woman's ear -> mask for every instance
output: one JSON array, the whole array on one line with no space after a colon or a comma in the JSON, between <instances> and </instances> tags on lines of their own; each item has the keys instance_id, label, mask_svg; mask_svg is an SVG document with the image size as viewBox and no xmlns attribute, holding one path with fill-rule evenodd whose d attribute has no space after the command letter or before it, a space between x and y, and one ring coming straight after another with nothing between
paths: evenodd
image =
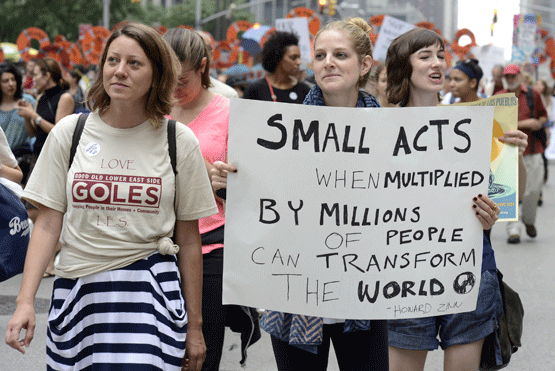
<instances>
[{"instance_id":1,"label":"woman's ear","mask_svg":"<svg viewBox=\"0 0 555 371\"><path fill-rule=\"evenodd\" d=\"M471 79L470 82L470 87L475 90L476 90L478 85L477 86L478 82L477 79Z\"/></svg>"},{"instance_id":2,"label":"woman's ear","mask_svg":"<svg viewBox=\"0 0 555 371\"><path fill-rule=\"evenodd\" d=\"M363 58L361 65L360 76L363 76L370 72L373 62L373 60L371 56L367 55Z\"/></svg>"},{"instance_id":3,"label":"woman's ear","mask_svg":"<svg viewBox=\"0 0 555 371\"><path fill-rule=\"evenodd\" d=\"M205 72L206 67L207 63L207 57L204 57L201 62L200 71L201 69L201 74Z\"/></svg>"}]
</instances>

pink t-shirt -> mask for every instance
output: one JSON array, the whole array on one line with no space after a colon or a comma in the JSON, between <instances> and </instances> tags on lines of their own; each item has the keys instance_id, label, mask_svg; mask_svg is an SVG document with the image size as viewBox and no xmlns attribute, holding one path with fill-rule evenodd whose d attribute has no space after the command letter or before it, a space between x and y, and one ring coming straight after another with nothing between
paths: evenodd
<instances>
[{"instance_id":1,"label":"pink t-shirt","mask_svg":"<svg viewBox=\"0 0 555 371\"><path fill-rule=\"evenodd\" d=\"M216 95L206 108L188 126L193 132L199 140L202 156L211 164L217 161L225 161L227 152L230 99L220 95ZM210 217L204 218L199 220L199 228L201 234L211 231L225 224L225 214L222 202L217 202L218 209L218 213ZM202 253L206 254L218 248L223 248L223 244L202 245Z\"/></svg>"}]
</instances>

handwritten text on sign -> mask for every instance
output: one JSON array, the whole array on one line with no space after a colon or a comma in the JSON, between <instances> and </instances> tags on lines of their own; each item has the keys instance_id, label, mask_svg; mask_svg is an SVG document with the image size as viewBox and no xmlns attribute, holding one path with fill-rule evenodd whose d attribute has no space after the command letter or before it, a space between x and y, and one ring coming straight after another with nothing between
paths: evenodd
<instances>
[{"instance_id":1,"label":"handwritten text on sign","mask_svg":"<svg viewBox=\"0 0 555 371\"><path fill-rule=\"evenodd\" d=\"M238 173L229 175L224 257L224 303L241 305L324 317L357 319L417 317L474 310L479 287L482 252L482 228L472 208L472 197L487 194L493 113L493 107L454 107L369 109L318 107L254 101L232 100L230 116L229 161L238 168Z\"/></svg>"}]
</instances>

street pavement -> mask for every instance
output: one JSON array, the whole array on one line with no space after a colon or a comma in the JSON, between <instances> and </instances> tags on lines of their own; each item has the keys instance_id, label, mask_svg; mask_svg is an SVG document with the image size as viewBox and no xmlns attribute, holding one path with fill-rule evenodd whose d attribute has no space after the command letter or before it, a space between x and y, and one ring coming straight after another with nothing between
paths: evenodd
<instances>
[{"instance_id":1,"label":"street pavement","mask_svg":"<svg viewBox=\"0 0 555 371\"><path fill-rule=\"evenodd\" d=\"M543 191L544 204L538 209L537 238L533 239L523 234L519 245L510 245L506 243L505 225L501 222L495 225L492 232L492 242L496 255L498 267L504 275L504 280L520 295L525 311L522 347L514 354L506 371L555 371L555 296L553 286L555 282L555 163L551 163L549 168L550 178ZM32 371L45 369L45 346L47 313L52 286L53 278L44 278L38 292L35 305L37 313L37 326L34 340L24 356L0 342L0 371ZM244 369L239 365L240 355L240 336L227 330L221 367L225 371L276 371L269 335L263 331L261 340L249 348L247 365ZM0 335L5 334L8 321L15 308L15 301L21 282L21 275L0 284ZM429 354L425 371L442 371L443 355L441 351L434 351ZM332 351L330 357L329 371L335 371L339 368Z\"/></svg>"}]
</instances>

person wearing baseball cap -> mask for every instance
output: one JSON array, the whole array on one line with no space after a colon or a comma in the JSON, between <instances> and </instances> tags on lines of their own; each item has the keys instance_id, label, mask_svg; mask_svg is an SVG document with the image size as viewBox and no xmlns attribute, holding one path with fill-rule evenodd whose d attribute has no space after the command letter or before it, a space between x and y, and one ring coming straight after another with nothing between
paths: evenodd
<instances>
[{"instance_id":1,"label":"person wearing baseball cap","mask_svg":"<svg viewBox=\"0 0 555 371\"><path fill-rule=\"evenodd\" d=\"M547 120L547 113L539 93L523 83L521 68L515 64L510 64L503 68L503 77L507 87L496 94L514 93L518 100L518 129L528 135L528 145L523 154L527 172L526 190L521 200L521 214L520 221L507 222L508 243L513 244L520 243L521 223L524 223L527 235L532 238L536 237L537 233L535 226L538 202L542 186L544 169L542 154L546 148L538 134L545 129L543 127Z\"/></svg>"}]
</instances>

